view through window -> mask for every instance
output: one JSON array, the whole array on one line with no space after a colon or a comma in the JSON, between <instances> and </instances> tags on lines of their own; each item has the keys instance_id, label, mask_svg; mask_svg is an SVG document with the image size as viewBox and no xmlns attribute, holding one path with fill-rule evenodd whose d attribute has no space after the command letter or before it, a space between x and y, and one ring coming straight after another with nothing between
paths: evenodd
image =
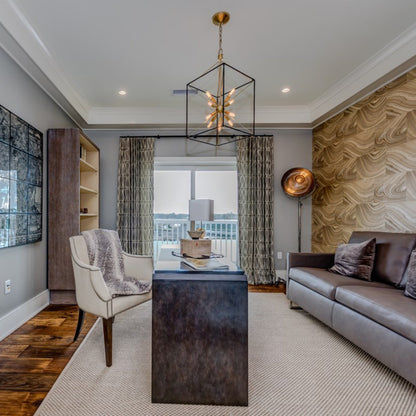
<instances>
[{"instance_id":1,"label":"view through window","mask_svg":"<svg viewBox=\"0 0 416 416\"><path fill-rule=\"evenodd\" d=\"M206 238L212 239L212 250L223 255L233 262L238 263L238 224L237 173L234 163L227 166L203 166L196 164L192 166L156 166L154 174L154 249L156 259L162 246L179 246L181 238L189 238L187 232L190 228L188 205L190 199L214 199L214 222L203 222L202 226L206 231Z\"/></svg>"}]
</instances>

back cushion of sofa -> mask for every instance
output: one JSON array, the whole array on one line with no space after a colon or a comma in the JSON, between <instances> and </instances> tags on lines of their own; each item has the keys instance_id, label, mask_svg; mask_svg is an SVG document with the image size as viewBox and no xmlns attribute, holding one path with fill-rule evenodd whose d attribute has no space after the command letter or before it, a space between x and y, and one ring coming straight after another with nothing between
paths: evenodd
<instances>
[{"instance_id":1,"label":"back cushion of sofa","mask_svg":"<svg viewBox=\"0 0 416 416\"><path fill-rule=\"evenodd\" d=\"M404 287L405 283L403 279L406 268L412 251L416 245L416 234L379 232L369 231L354 231L351 236L349 243L357 243L376 237L376 252L372 276L372 280L379 281L400 287Z\"/></svg>"}]
</instances>

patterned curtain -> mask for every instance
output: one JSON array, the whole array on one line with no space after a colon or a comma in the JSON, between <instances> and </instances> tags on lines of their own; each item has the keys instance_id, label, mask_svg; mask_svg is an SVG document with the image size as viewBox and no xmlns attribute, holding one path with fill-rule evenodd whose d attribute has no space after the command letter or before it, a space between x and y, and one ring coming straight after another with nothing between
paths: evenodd
<instances>
[{"instance_id":1,"label":"patterned curtain","mask_svg":"<svg viewBox=\"0 0 416 416\"><path fill-rule=\"evenodd\" d=\"M153 190L154 174L154 138L125 137L121 137L119 145L118 178L117 217L117 230L119 234L123 250L132 254L149 255L153 255L153 202L154 194Z\"/></svg>"},{"instance_id":2,"label":"patterned curtain","mask_svg":"<svg viewBox=\"0 0 416 416\"><path fill-rule=\"evenodd\" d=\"M239 235L240 263L247 277L250 284L267 284L276 282L274 261L273 212L274 178L273 155L273 137L258 137L254 136L237 142L238 199Z\"/></svg>"}]
</instances>

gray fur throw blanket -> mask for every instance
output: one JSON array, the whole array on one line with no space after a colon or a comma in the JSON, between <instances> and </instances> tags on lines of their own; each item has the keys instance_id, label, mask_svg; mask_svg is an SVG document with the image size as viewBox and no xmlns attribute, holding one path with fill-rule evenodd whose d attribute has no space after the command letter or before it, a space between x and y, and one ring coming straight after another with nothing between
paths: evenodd
<instances>
[{"instance_id":1,"label":"gray fur throw blanket","mask_svg":"<svg viewBox=\"0 0 416 416\"><path fill-rule=\"evenodd\" d=\"M86 242L90 264L101 269L104 280L112 296L113 297L125 295L129 295L142 294L150 292L152 283L149 281L139 280L125 275L125 271L121 245L117 231L101 229L95 229L93 230L83 231L82 234Z\"/></svg>"}]
</instances>

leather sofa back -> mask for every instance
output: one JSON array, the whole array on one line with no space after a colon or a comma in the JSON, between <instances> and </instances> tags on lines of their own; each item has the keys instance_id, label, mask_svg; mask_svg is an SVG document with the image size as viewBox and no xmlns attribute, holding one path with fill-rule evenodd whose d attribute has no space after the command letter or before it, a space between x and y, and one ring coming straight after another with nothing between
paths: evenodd
<instances>
[{"instance_id":1,"label":"leather sofa back","mask_svg":"<svg viewBox=\"0 0 416 416\"><path fill-rule=\"evenodd\" d=\"M416 246L416 234L412 233L395 233L368 231L353 231L349 243L359 243L375 237L376 239L376 251L374 265L372 275L372 280L379 281L393 285L397 287L404 287L406 283L406 268L412 251Z\"/></svg>"}]
</instances>

